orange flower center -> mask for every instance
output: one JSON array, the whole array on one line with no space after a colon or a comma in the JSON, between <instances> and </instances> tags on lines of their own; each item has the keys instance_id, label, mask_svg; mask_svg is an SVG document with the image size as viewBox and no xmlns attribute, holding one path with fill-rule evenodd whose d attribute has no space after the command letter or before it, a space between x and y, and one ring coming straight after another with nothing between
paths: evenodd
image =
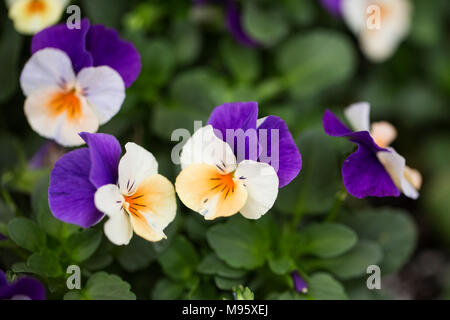
<instances>
[{"instance_id":1,"label":"orange flower center","mask_svg":"<svg viewBox=\"0 0 450 320\"><path fill-rule=\"evenodd\" d=\"M75 89L70 91L62 92L57 93L50 98L49 107L50 111L53 116L58 116L65 112L69 121L75 121L79 119L82 115L81 102L75 93Z\"/></svg>"},{"instance_id":2,"label":"orange flower center","mask_svg":"<svg viewBox=\"0 0 450 320\"><path fill-rule=\"evenodd\" d=\"M40 0L31 0L28 5L27 7L27 11L30 15L44 12L46 9L46 5L44 1Z\"/></svg>"},{"instance_id":3,"label":"orange flower center","mask_svg":"<svg viewBox=\"0 0 450 320\"><path fill-rule=\"evenodd\" d=\"M236 187L234 179L234 173L231 173L223 175L219 173L218 172L215 176L210 179L213 183L213 186L211 191L217 191L222 193L225 199L231 194L235 192Z\"/></svg>"},{"instance_id":4,"label":"orange flower center","mask_svg":"<svg viewBox=\"0 0 450 320\"><path fill-rule=\"evenodd\" d=\"M136 192L136 193L130 196L124 196L124 201L128 204L128 208L127 211L131 214L139 218L141 218L141 214L139 212L147 207L147 205L145 201L145 194L142 194L138 192Z\"/></svg>"}]
</instances>

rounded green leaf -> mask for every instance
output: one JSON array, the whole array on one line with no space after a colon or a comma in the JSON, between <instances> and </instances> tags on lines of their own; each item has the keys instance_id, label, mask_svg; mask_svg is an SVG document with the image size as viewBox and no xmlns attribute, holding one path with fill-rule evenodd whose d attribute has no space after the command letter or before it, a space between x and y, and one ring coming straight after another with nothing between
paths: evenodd
<instances>
[{"instance_id":1,"label":"rounded green leaf","mask_svg":"<svg viewBox=\"0 0 450 320\"><path fill-rule=\"evenodd\" d=\"M9 236L16 244L25 249L32 252L36 252L45 247L46 241L46 235L39 227L36 223L26 218L20 217L11 220L8 225L8 232Z\"/></svg>"}]
</instances>

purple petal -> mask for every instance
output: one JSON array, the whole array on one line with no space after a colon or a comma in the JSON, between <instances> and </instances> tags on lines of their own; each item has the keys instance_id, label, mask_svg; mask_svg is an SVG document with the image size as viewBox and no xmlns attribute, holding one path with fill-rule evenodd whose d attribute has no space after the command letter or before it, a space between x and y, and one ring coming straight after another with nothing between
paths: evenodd
<instances>
[{"instance_id":1,"label":"purple petal","mask_svg":"<svg viewBox=\"0 0 450 320\"><path fill-rule=\"evenodd\" d=\"M331 136L337 137L341 137L352 133L352 131L336 117L330 110L326 110L324 115L323 118L323 126L326 133Z\"/></svg>"},{"instance_id":2,"label":"purple petal","mask_svg":"<svg viewBox=\"0 0 450 320\"><path fill-rule=\"evenodd\" d=\"M261 45L257 41L253 39L247 34L242 25L241 19L241 15L235 0L227 0L226 9L226 18L227 26L229 31L236 41L245 46L253 47Z\"/></svg>"},{"instance_id":3,"label":"purple petal","mask_svg":"<svg viewBox=\"0 0 450 320\"><path fill-rule=\"evenodd\" d=\"M90 156L90 181L97 189L108 184L116 184L118 179L118 167L122 151L120 144L114 136L107 134L97 133L93 134L89 133L80 133L80 135L87 144L89 148Z\"/></svg>"},{"instance_id":4,"label":"purple petal","mask_svg":"<svg viewBox=\"0 0 450 320\"><path fill-rule=\"evenodd\" d=\"M237 157L238 162L245 160L257 160L258 156L257 143L257 133L256 128L258 113L258 104L255 102L239 102L235 103L227 103L217 107L213 111L208 121L208 124L213 126L213 128L219 131L223 140L233 146L234 144L234 152ZM244 141L245 142L245 146L243 151L242 148ZM230 141L232 137L234 137L234 142ZM227 140L227 130L228 132L229 138ZM230 134L234 135L230 137Z\"/></svg>"},{"instance_id":5,"label":"purple petal","mask_svg":"<svg viewBox=\"0 0 450 320\"><path fill-rule=\"evenodd\" d=\"M37 51L46 48L57 48L67 53L71 60L75 72L79 72L82 68L92 66L93 64L93 58L86 48L86 39L90 26L89 20L84 18L81 22L81 29L68 29L65 23L47 28L35 35L32 40L31 50L33 55Z\"/></svg>"},{"instance_id":6,"label":"purple petal","mask_svg":"<svg viewBox=\"0 0 450 320\"><path fill-rule=\"evenodd\" d=\"M342 14L341 4L342 0L320 0L322 6L329 12L333 15L338 17L339 16L343 15Z\"/></svg>"},{"instance_id":7,"label":"purple petal","mask_svg":"<svg viewBox=\"0 0 450 320\"><path fill-rule=\"evenodd\" d=\"M300 293L307 293L308 291L308 286L306 282L300 275L298 271L293 271L291 274L291 275L294 285L295 290Z\"/></svg>"},{"instance_id":8,"label":"purple petal","mask_svg":"<svg viewBox=\"0 0 450 320\"><path fill-rule=\"evenodd\" d=\"M259 146L262 150L259 161L268 163L276 170L279 178L280 188L284 187L297 177L302 167L302 159L298 148L285 122L281 118L274 116L268 116L258 128ZM273 130L278 130L278 143L272 144L272 136L277 132ZM262 136L268 137L264 140Z\"/></svg>"},{"instance_id":9,"label":"purple petal","mask_svg":"<svg viewBox=\"0 0 450 320\"><path fill-rule=\"evenodd\" d=\"M359 146L357 151L348 157L345 161L342 168L343 182L348 192L356 198L364 198L368 196L379 197L385 197L392 196L396 197L400 196L401 192L395 185L393 181L383 166L378 159L372 148L368 147L367 144L356 142Z\"/></svg>"},{"instance_id":10,"label":"purple petal","mask_svg":"<svg viewBox=\"0 0 450 320\"><path fill-rule=\"evenodd\" d=\"M141 59L139 54L134 45L121 39L117 31L105 27L101 25L95 25L91 27L86 40L86 45L87 49L92 55L94 66L109 66L118 72L121 76L127 88L136 80L141 70Z\"/></svg>"},{"instance_id":11,"label":"purple petal","mask_svg":"<svg viewBox=\"0 0 450 320\"><path fill-rule=\"evenodd\" d=\"M96 209L94 202L94 196L97 188L90 182L90 171L91 167L90 152L87 148L82 148L71 152L63 156L55 165L50 175L49 196L49 206L54 216L58 219L65 222L78 225L84 228L88 228L102 220L103 214Z\"/></svg>"},{"instance_id":12,"label":"purple petal","mask_svg":"<svg viewBox=\"0 0 450 320\"><path fill-rule=\"evenodd\" d=\"M46 296L45 288L39 281L33 278L29 277L23 277L11 284L8 284L7 280L4 273L0 270L0 300L11 299L17 298L18 299L44 300L45 300Z\"/></svg>"}]
</instances>

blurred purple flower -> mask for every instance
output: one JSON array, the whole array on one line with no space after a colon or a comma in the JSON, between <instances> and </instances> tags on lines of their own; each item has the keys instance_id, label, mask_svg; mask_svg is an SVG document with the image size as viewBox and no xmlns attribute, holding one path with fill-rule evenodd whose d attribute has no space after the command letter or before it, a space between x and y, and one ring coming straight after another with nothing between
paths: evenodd
<instances>
[{"instance_id":1,"label":"blurred purple flower","mask_svg":"<svg viewBox=\"0 0 450 320\"><path fill-rule=\"evenodd\" d=\"M238 102L236 103L227 103L215 108L211 114L208 123L215 129L220 131L222 135L222 139L226 142L227 134L227 130L231 129L235 131L234 152L238 161L251 160L267 163L276 169L279 179L279 187L281 188L289 184L299 173L302 167L302 160L300 152L285 122L280 118L272 115L258 120L258 104L255 102ZM258 141L263 131L269 132L272 130L279 130L279 143L275 145L278 149L278 160L271 158L273 147L270 133L266 134L267 141L259 145ZM245 134L245 148L244 152L238 152L239 143L237 143L240 133ZM263 153L267 158L260 157ZM249 129L251 134L247 135Z\"/></svg>"},{"instance_id":2,"label":"blurred purple flower","mask_svg":"<svg viewBox=\"0 0 450 320\"><path fill-rule=\"evenodd\" d=\"M8 283L6 276L4 272L0 270L0 300L45 300L46 296L45 289L43 285L37 280L33 278L29 277L21 277L16 281L12 283Z\"/></svg>"},{"instance_id":3,"label":"blurred purple flower","mask_svg":"<svg viewBox=\"0 0 450 320\"><path fill-rule=\"evenodd\" d=\"M300 275L298 271L293 271L291 274L292 279L293 281L294 287L297 292L306 294L308 291L308 286L306 282Z\"/></svg>"},{"instance_id":4,"label":"blurred purple flower","mask_svg":"<svg viewBox=\"0 0 450 320\"><path fill-rule=\"evenodd\" d=\"M58 219L65 222L78 225L84 228L88 228L97 223L103 218L104 214L99 211L96 207L94 201L95 192L101 187L108 184L116 184L118 177L118 166L122 150L120 144L114 136L106 134L99 134L81 133L80 135L87 144L89 148L81 148L68 153L59 159L55 165L50 175L49 194L49 206L54 216Z\"/></svg>"},{"instance_id":5,"label":"blurred purple flower","mask_svg":"<svg viewBox=\"0 0 450 320\"><path fill-rule=\"evenodd\" d=\"M322 6L329 12L335 16L340 16L342 15L342 11L341 6L342 0L320 0Z\"/></svg>"},{"instance_id":6,"label":"blurred purple flower","mask_svg":"<svg viewBox=\"0 0 450 320\"><path fill-rule=\"evenodd\" d=\"M60 157L64 155L64 149L56 143L52 141L48 141L41 146L31 159L28 164L29 168L33 170L38 170L43 168L52 167Z\"/></svg>"},{"instance_id":7,"label":"blurred purple flower","mask_svg":"<svg viewBox=\"0 0 450 320\"><path fill-rule=\"evenodd\" d=\"M91 25L88 19L81 20L81 29L68 29L65 24L56 25L45 29L37 34L33 37L31 50L33 54L40 50L47 48L54 48L62 50L71 58L74 69L77 73L82 69L88 67L108 66L117 71L122 78L127 88L136 80L141 70L141 59L139 53L132 43L122 40L116 30L107 28L102 25Z\"/></svg>"},{"instance_id":8,"label":"blurred purple flower","mask_svg":"<svg viewBox=\"0 0 450 320\"><path fill-rule=\"evenodd\" d=\"M242 20L240 11L238 5L235 0L194 0L194 5L201 6L213 3L220 4L226 7L226 24L229 32L237 42L244 46L253 47L260 46L260 43L249 36L245 30L242 24Z\"/></svg>"}]
</instances>

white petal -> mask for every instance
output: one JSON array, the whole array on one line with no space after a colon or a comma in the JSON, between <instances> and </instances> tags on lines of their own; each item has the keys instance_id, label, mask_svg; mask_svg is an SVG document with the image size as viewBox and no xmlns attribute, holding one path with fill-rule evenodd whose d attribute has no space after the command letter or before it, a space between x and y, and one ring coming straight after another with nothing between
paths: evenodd
<instances>
[{"instance_id":1,"label":"white petal","mask_svg":"<svg viewBox=\"0 0 450 320\"><path fill-rule=\"evenodd\" d=\"M392 148L388 148L389 152L383 151L377 153L377 157L383 165L393 181L398 188L408 197L414 199L418 199L419 195L418 191L408 182L404 175L405 171L406 162L404 158L400 155Z\"/></svg>"},{"instance_id":2,"label":"white petal","mask_svg":"<svg viewBox=\"0 0 450 320\"><path fill-rule=\"evenodd\" d=\"M246 204L240 211L243 216L249 219L259 219L272 208L278 195L279 185L279 179L273 167L265 163L263 163L246 160L239 164L235 174L244 184L248 192L248 196Z\"/></svg>"},{"instance_id":3,"label":"white petal","mask_svg":"<svg viewBox=\"0 0 450 320\"><path fill-rule=\"evenodd\" d=\"M98 116L100 125L101 125L107 122L120 110L125 98L125 85L120 75L116 71L111 68L106 66L100 67L91 67L82 69L77 77L77 84L85 96L89 104L94 110Z\"/></svg>"},{"instance_id":4,"label":"white petal","mask_svg":"<svg viewBox=\"0 0 450 320\"><path fill-rule=\"evenodd\" d=\"M351 105L345 109L345 115L351 126L353 130L358 131L370 131L370 104L366 102L356 103Z\"/></svg>"},{"instance_id":5,"label":"white petal","mask_svg":"<svg viewBox=\"0 0 450 320\"><path fill-rule=\"evenodd\" d=\"M119 184L122 195L133 195L140 184L146 179L158 173L158 164L154 156L148 151L142 147L134 143L128 142L125 147L126 151L125 155L121 159L119 165Z\"/></svg>"},{"instance_id":6,"label":"white petal","mask_svg":"<svg viewBox=\"0 0 450 320\"><path fill-rule=\"evenodd\" d=\"M214 130L212 126L208 125L196 131L183 147L180 159L181 165L183 169L192 164L209 164L215 166L224 174L232 172L236 169L236 158L231 148L227 143L220 139L214 134Z\"/></svg>"},{"instance_id":7,"label":"white petal","mask_svg":"<svg viewBox=\"0 0 450 320\"><path fill-rule=\"evenodd\" d=\"M36 52L26 64L21 75L20 81L24 94L27 96L39 91L51 89L64 88L64 84L73 84L75 80L75 76L71 61L67 54L60 50L51 48L47 48Z\"/></svg>"},{"instance_id":8,"label":"white petal","mask_svg":"<svg viewBox=\"0 0 450 320\"><path fill-rule=\"evenodd\" d=\"M105 234L111 242L117 245L124 245L128 244L132 237L133 233L133 229L131 224L129 215L122 208L123 202L124 200L117 186L115 185L107 185L98 189L95 195L95 204L98 210L106 214L109 218L104 227Z\"/></svg>"},{"instance_id":9,"label":"white petal","mask_svg":"<svg viewBox=\"0 0 450 320\"><path fill-rule=\"evenodd\" d=\"M53 99L62 93L59 89L46 89L32 94L26 99L24 108L25 114L31 127L40 135L49 139L53 139L61 145L69 147L82 145L84 142L79 135L80 132L88 132L95 133L98 129L98 119L94 112L87 104L86 100L82 97L78 96L79 109L75 116L71 115L69 109L63 109L60 111L56 111Z\"/></svg>"},{"instance_id":10,"label":"white petal","mask_svg":"<svg viewBox=\"0 0 450 320\"><path fill-rule=\"evenodd\" d=\"M364 28L366 27L366 20L367 18L366 11L368 4L368 2L364 0L342 0L341 3L342 14L345 22L352 31L357 34Z\"/></svg>"},{"instance_id":11,"label":"white petal","mask_svg":"<svg viewBox=\"0 0 450 320\"><path fill-rule=\"evenodd\" d=\"M382 122L378 122L372 123L371 130L371 134L376 144L381 147L384 148L388 147L395 140L397 136L397 131L393 125L388 122L384 121L380 121Z\"/></svg>"}]
</instances>

